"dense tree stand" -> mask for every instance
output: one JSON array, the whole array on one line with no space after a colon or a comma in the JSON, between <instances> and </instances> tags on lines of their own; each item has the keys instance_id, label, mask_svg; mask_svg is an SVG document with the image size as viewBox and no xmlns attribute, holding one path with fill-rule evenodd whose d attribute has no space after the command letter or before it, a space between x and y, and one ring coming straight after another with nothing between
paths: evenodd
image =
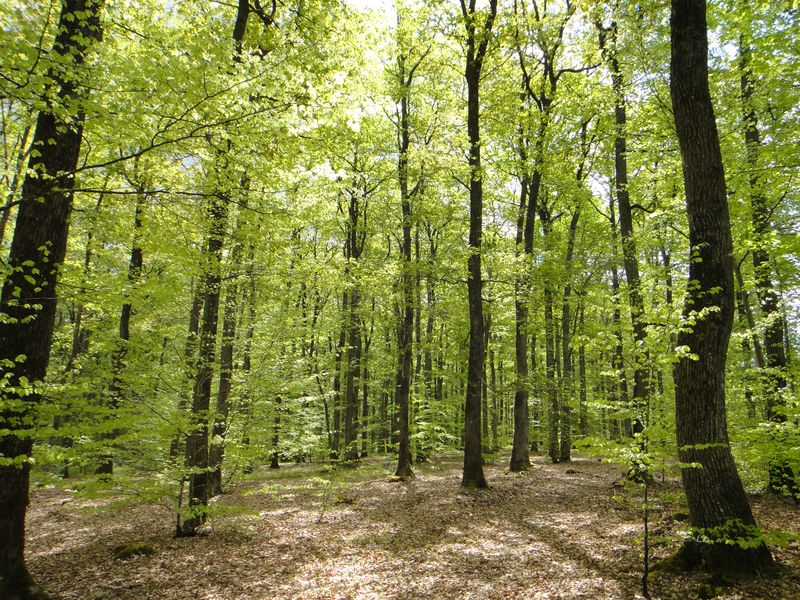
<instances>
[{"instance_id":1,"label":"dense tree stand","mask_svg":"<svg viewBox=\"0 0 800 600\"><path fill-rule=\"evenodd\" d=\"M727 430L725 398L725 365L734 312L733 250L724 174L715 118L708 87L706 12L705 0L673 0L671 25L672 51L671 92L682 158L691 247L690 282L683 314L686 324L679 332L677 343L681 355L675 370L677 440L691 523L697 534L708 540L701 545L691 541L683 551L688 564L695 564L700 556L713 573L757 573L772 565L772 558L758 531L731 453Z\"/></svg>"}]
</instances>

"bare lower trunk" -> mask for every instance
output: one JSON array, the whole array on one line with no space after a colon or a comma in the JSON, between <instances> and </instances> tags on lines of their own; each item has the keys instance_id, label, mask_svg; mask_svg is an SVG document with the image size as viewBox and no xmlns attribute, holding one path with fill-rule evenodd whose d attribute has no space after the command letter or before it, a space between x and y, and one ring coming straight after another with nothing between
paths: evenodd
<instances>
[{"instance_id":1,"label":"bare lower trunk","mask_svg":"<svg viewBox=\"0 0 800 600\"><path fill-rule=\"evenodd\" d=\"M693 328L682 328L677 341L678 347L687 349L693 356L683 356L675 366L677 438L683 478L692 526L711 540L699 547L688 545L685 554L698 553L712 572L756 573L773 564L770 552L761 540L732 456L727 431L724 381L727 350L734 314L734 294L732 244L724 175L715 119L708 87L706 9L705 0L673 0L671 26L671 92L683 166L691 251L689 279L694 284L689 286L683 316L693 321ZM751 544L736 543L743 539Z\"/></svg>"}]
</instances>

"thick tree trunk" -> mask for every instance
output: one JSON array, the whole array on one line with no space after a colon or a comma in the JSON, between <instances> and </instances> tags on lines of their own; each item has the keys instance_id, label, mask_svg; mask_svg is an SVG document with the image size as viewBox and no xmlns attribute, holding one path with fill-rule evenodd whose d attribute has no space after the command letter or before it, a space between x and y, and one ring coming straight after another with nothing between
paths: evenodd
<instances>
[{"instance_id":1,"label":"thick tree trunk","mask_svg":"<svg viewBox=\"0 0 800 600\"><path fill-rule=\"evenodd\" d=\"M727 431L724 381L727 349L734 315L733 251L724 175L715 118L708 86L706 8L705 0L673 0L671 20L671 78L670 87L683 166L691 251L688 292L683 317L694 325L679 332L677 344L693 354L681 356L674 370L676 389L676 427L680 461L685 465L682 472L692 526L712 540L699 546L686 545L685 555L701 555L711 572L756 573L773 564L770 552L758 536L755 522L732 456ZM747 546L731 541L738 538L755 542Z\"/></svg>"},{"instance_id":2,"label":"thick tree trunk","mask_svg":"<svg viewBox=\"0 0 800 600\"><path fill-rule=\"evenodd\" d=\"M476 21L475 0L470 0L469 7L462 1L462 14L466 31L466 54L465 77L467 88L467 130L469 141L470 196L469 227L468 286L470 328L469 337L469 352L466 395L464 407L464 459L462 485L469 488L486 488L487 483L483 472L481 430L481 377L485 353L483 333L484 323L482 289L483 285L481 263L483 191L482 182L480 138L480 103L479 99L481 71L489 40L489 35L497 10L497 0L490 0L490 10L481 28Z\"/></svg>"},{"instance_id":3,"label":"thick tree trunk","mask_svg":"<svg viewBox=\"0 0 800 600\"><path fill-rule=\"evenodd\" d=\"M24 558L25 519L29 496L29 479L32 439L27 430L19 431L19 421L26 422L41 398L37 388L31 393L16 393L23 378L32 383L43 382L47 371L56 313L56 286L59 268L65 257L74 184L73 173L77 165L81 146L84 117L80 105L87 93L73 77L78 73L92 44L101 37L100 15L102 2L98 0L64 0L51 55L53 67L47 73L48 85L53 91L59 110L52 110L49 104L38 115L27 172L23 181L17 218L0 299L0 311L5 317L0 324L0 359L7 364L5 371L4 407L0 415L0 455L14 462L0 466L0 596L11 600L37 597L37 591L27 570ZM76 114L65 115L63 109L77 107Z\"/></svg>"}]
</instances>

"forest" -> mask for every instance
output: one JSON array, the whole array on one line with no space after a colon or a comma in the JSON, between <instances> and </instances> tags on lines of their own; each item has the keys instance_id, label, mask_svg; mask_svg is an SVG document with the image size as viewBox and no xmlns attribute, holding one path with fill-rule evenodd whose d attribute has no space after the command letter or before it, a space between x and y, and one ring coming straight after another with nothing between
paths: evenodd
<instances>
[{"instance_id":1,"label":"forest","mask_svg":"<svg viewBox=\"0 0 800 600\"><path fill-rule=\"evenodd\" d=\"M335 598L799 598L800 586L800 9L794 1L618 0L9 0L0 4L0 600Z\"/></svg>"}]
</instances>

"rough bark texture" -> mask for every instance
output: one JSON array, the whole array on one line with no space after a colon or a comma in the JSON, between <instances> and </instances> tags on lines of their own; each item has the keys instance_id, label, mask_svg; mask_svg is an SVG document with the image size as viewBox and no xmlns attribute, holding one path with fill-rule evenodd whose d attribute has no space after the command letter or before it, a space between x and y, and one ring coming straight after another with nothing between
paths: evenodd
<instances>
[{"instance_id":1,"label":"rough bark texture","mask_svg":"<svg viewBox=\"0 0 800 600\"><path fill-rule=\"evenodd\" d=\"M737 543L727 544L723 540L733 538L752 538L758 535L754 519L731 453L727 431L724 379L727 349L734 316L734 293L732 243L725 182L716 124L708 86L706 10L705 0L673 0L671 20L671 93L682 159L691 249L689 284L683 316L687 324L678 335L677 346L687 348L694 356L683 356L675 366L677 438L680 461L686 465L697 463L701 468L686 466L681 470L692 526L714 541L693 547L688 545L685 553L701 556L712 572L754 573L772 565L772 556L762 541L746 549Z\"/></svg>"},{"instance_id":2,"label":"rough bark texture","mask_svg":"<svg viewBox=\"0 0 800 600\"><path fill-rule=\"evenodd\" d=\"M0 597L10 599L35 597L37 592L24 563L25 516L29 500L30 457L32 445L29 428L32 424L32 410L41 398L39 393L19 394L15 391L23 377L33 383L43 381L47 370L56 312L56 287L59 267L65 256L74 183L72 174L77 166L83 132L83 110L79 107L76 113L65 118L63 107L78 107L86 94L76 77L91 45L101 37L100 16L102 3L98 0L65 0L62 4L58 27L52 50L55 59L47 74L48 85L61 109L51 111L49 106L38 114L32 145L38 151L31 154L21 192L20 203L8 261L11 270L3 284L0 311L5 317L0 324L0 360L7 361L4 376L8 379L3 391L4 408L0 416L0 429L6 432L0 438L0 455L14 462L0 466Z\"/></svg>"},{"instance_id":3,"label":"rough bark texture","mask_svg":"<svg viewBox=\"0 0 800 600\"><path fill-rule=\"evenodd\" d=\"M481 452L481 377L485 353L483 333L484 318L483 314L481 257L483 196L480 139L480 77L492 27L497 9L497 0L490 0L489 11L483 23L477 24L476 0L470 0L468 5L462 0L461 5L466 33L466 54L465 77L467 88L467 126L469 142L470 200L468 276L469 315L470 319L469 350L466 397L464 407L464 461L462 485L469 488L486 488L487 484L484 474Z\"/></svg>"}]
</instances>

